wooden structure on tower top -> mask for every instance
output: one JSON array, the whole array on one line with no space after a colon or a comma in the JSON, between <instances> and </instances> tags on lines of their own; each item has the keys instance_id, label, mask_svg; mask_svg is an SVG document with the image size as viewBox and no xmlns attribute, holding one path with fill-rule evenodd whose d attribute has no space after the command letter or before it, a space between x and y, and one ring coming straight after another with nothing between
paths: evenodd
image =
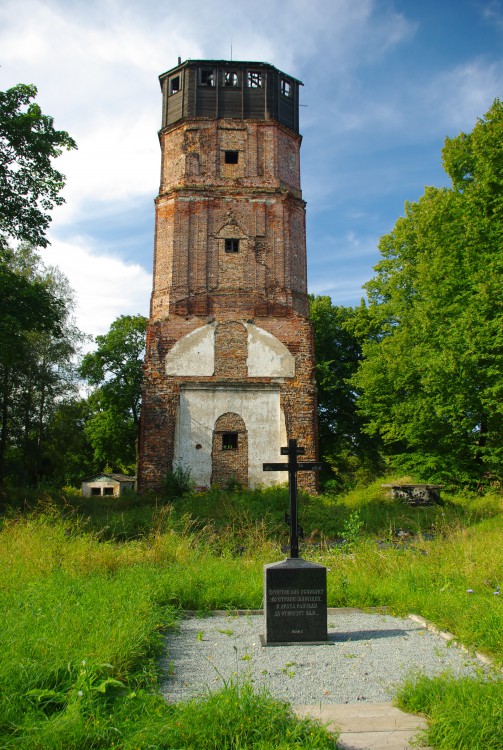
<instances>
[{"instance_id":1,"label":"wooden structure on tower top","mask_svg":"<svg viewBox=\"0 0 503 750\"><path fill-rule=\"evenodd\" d=\"M185 119L205 117L215 118L274 120L299 133L299 87L301 82L268 64L256 62L189 60L161 75L160 80L163 96L163 128Z\"/></svg>"}]
</instances>

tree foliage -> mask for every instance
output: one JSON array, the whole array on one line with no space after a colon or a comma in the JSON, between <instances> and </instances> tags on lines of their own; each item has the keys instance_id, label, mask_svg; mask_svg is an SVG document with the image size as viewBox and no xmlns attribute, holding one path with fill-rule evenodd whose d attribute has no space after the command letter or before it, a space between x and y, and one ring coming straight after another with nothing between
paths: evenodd
<instances>
[{"instance_id":1,"label":"tree foliage","mask_svg":"<svg viewBox=\"0 0 503 750\"><path fill-rule=\"evenodd\" d=\"M82 336L71 322L73 294L66 280L57 270L44 267L34 248L48 245L46 234L52 209L64 201L60 194L65 178L51 163L65 150L76 148L75 142L66 132L55 130L52 117L43 114L38 104L33 101L37 93L35 86L22 84L0 93L0 485L8 472L16 484L36 483L48 475L52 462L46 450L48 426L55 411L73 394L75 385L73 358ZM19 243L15 251L9 245Z\"/></svg>"},{"instance_id":2,"label":"tree foliage","mask_svg":"<svg viewBox=\"0 0 503 750\"><path fill-rule=\"evenodd\" d=\"M75 387L74 369L72 361L82 337L72 322L73 294L64 276L56 269L45 268L36 252L28 246L21 246L16 253L4 251L0 263L0 307L3 313L0 317L0 397L1 403L0 428L0 483L7 470L19 484L36 483L44 474L44 455L45 431L52 413L61 400L74 393Z\"/></svg>"},{"instance_id":3,"label":"tree foliage","mask_svg":"<svg viewBox=\"0 0 503 750\"><path fill-rule=\"evenodd\" d=\"M102 464L107 464L122 471L129 471L134 468L137 462L137 443L140 419L142 377L147 319L141 315L118 317L112 324L107 334L96 337L97 349L84 357L81 367L81 374L95 389L89 399L93 413L87 422L86 431L94 450L96 460Z\"/></svg>"},{"instance_id":4,"label":"tree foliage","mask_svg":"<svg viewBox=\"0 0 503 750\"><path fill-rule=\"evenodd\" d=\"M103 468L95 462L93 449L86 434L86 425L90 415L90 406L87 400L76 395L59 400L51 411L44 433L43 453L42 458L45 477L56 487L70 486L79 487L83 479Z\"/></svg>"},{"instance_id":5,"label":"tree foliage","mask_svg":"<svg viewBox=\"0 0 503 750\"><path fill-rule=\"evenodd\" d=\"M380 464L378 441L369 438L363 429L363 421L356 411L357 393L349 381L357 369L362 355L360 342L354 331L358 311L350 307L334 306L329 296L310 296L310 319L313 324L315 345L316 377L318 396L318 425L320 454L332 471L332 476L337 486L346 485L364 474L366 470L375 470Z\"/></svg>"},{"instance_id":6,"label":"tree foliage","mask_svg":"<svg viewBox=\"0 0 503 750\"><path fill-rule=\"evenodd\" d=\"M361 393L358 404L369 434L381 437L394 463L429 479L470 481L501 476L503 451L503 303L503 105L497 99L485 117L479 120L471 133L446 140L443 152L444 166L453 183L450 189L427 188L418 202L406 204L405 216L398 220L392 232L380 239L381 260L376 267L377 274L366 286L371 304L360 316L360 325L366 332L362 362L351 383Z\"/></svg>"},{"instance_id":7,"label":"tree foliage","mask_svg":"<svg viewBox=\"0 0 503 750\"><path fill-rule=\"evenodd\" d=\"M36 96L38 90L32 85L21 84L0 93L0 245L6 245L9 238L30 243L35 246L45 247L48 243L45 233L51 220L50 211L64 201L60 193L64 185L64 176L52 166L52 160L61 155L62 151L76 148L75 142L66 131L55 130L52 117L43 114L39 105L32 101Z\"/></svg>"}]
</instances>

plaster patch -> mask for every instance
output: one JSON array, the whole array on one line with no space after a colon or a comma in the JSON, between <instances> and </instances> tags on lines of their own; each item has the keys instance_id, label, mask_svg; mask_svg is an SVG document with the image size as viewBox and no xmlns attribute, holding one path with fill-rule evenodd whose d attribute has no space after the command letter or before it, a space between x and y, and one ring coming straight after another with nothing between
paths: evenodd
<instances>
[{"instance_id":1,"label":"plaster patch","mask_svg":"<svg viewBox=\"0 0 503 750\"><path fill-rule=\"evenodd\" d=\"M248 356L247 360L248 374L251 377L295 377L295 361L293 356L285 345L278 339L270 333L248 322L246 326L248 333Z\"/></svg>"},{"instance_id":2,"label":"plaster patch","mask_svg":"<svg viewBox=\"0 0 503 750\"><path fill-rule=\"evenodd\" d=\"M263 462L281 462L280 447L286 444L286 432L285 417L280 405L279 385L244 384L237 386L207 384L184 384L181 390L176 429L174 465L189 469L193 480L197 485L210 486L212 470L212 444L213 432L218 417L227 412L238 414L244 421L248 436L248 486L274 485L288 480L282 472L263 472Z\"/></svg>"},{"instance_id":3,"label":"plaster patch","mask_svg":"<svg viewBox=\"0 0 503 750\"><path fill-rule=\"evenodd\" d=\"M176 342L165 358L165 371L168 376L210 376L214 375L215 364L214 343L215 323L210 323L186 335Z\"/></svg>"}]
</instances>

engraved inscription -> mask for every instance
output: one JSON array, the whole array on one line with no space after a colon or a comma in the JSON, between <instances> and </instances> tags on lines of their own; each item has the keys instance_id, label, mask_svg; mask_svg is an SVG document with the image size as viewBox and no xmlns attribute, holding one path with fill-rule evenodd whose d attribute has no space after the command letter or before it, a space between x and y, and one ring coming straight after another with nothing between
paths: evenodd
<instances>
[{"instance_id":1,"label":"engraved inscription","mask_svg":"<svg viewBox=\"0 0 503 750\"><path fill-rule=\"evenodd\" d=\"M279 588L268 590L268 604L274 611L274 617L307 616L320 616L322 612L321 608L324 598L324 589L302 589ZM291 632L303 633L300 630Z\"/></svg>"}]
</instances>

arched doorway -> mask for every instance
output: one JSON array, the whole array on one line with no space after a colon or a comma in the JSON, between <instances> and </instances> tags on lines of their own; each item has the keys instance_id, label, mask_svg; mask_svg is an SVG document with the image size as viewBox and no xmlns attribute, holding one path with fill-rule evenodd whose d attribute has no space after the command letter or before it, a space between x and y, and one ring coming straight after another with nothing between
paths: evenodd
<instances>
[{"instance_id":1,"label":"arched doorway","mask_svg":"<svg viewBox=\"0 0 503 750\"><path fill-rule=\"evenodd\" d=\"M211 483L223 486L232 481L236 481L243 487L248 488L248 435L244 421L237 413L227 412L219 417L215 423L212 442L212 470Z\"/></svg>"}]
</instances>

